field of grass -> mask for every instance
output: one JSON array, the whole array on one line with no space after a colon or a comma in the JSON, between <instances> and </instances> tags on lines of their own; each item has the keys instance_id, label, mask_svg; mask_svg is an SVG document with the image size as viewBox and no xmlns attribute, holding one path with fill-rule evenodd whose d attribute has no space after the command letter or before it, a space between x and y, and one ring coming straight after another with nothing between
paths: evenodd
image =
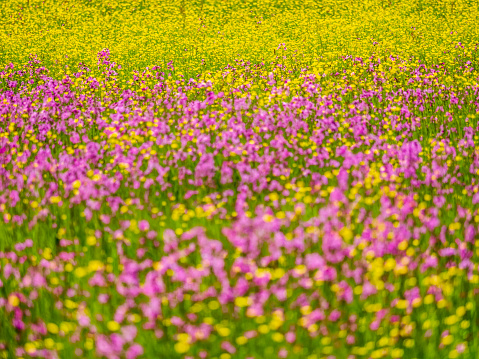
<instances>
[{"instance_id":1,"label":"field of grass","mask_svg":"<svg viewBox=\"0 0 479 359\"><path fill-rule=\"evenodd\" d=\"M479 358L479 77L477 53L479 44L479 4L475 1L446 0L204 1L102 0L11 0L0 3L0 358L107 358L258 359L267 358L348 359L375 358Z\"/></svg>"}]
</instances>

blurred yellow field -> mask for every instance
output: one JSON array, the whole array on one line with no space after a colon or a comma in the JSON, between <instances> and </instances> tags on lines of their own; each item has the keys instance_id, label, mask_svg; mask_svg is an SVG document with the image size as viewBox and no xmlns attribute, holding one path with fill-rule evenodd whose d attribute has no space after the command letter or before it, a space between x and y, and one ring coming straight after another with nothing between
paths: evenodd
<instances>
[{"instance_id":1,"label":"blurred yellow field","mask_svg":"<svg viewBox=\"0 0 479 359\"><path fill-rule=\"evenodd\" d=\"M94 63L98 51L108 47L116 60L128 68L137 70L163 62L174 61L179 71L199 72L221 68L237 59L268 62L276 60L275 51L280 43L285 43L291 52L297 52L303 61L310 62L320 56L334 59L340 55L368 57L374 54L389 54L405 58L415 56L424 60L440 62L452 61L457 56L474 52L478 37L478 10L476 1L386 1L192 1L166 2L146 1L13 1L1 3L1 37L3 62L25 62L29 54L36 54L49 63L79 62ZM454 46L459 42L465 47L458 49Z\"/></svg>"}]
</instances>

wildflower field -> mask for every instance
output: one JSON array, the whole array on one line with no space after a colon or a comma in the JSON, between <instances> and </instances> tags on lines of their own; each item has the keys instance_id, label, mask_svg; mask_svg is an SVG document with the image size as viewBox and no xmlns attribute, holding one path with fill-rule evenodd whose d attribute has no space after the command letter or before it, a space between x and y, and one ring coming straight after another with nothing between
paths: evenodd
<instances>
[{"instance_id":1,"label":"wildflower field","mask_svg":"<svg viewBox=\"0 0 479 359\"><path fill-rule=\"evenodd\" d=\"M146 358L219 359L304 358L308 359L413 358L479 358L479 159L479 26L479 3L472 0L216 0L74 0L11 0L0 3L0 358Z\"/></svg>"}]
</instances>

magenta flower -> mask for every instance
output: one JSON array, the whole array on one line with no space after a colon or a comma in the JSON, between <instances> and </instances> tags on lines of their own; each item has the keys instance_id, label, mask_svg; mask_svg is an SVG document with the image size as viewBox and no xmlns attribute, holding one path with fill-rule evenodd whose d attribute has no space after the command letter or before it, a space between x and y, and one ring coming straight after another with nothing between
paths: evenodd
<instances>
[{"instance_id":1,"label":"magenta flower","mask_svg":"<svg viewBox=\"0 0 479 359\"><path fill-rule=\"evenodd\" d=\"M142 220L138 222L138 228L140 231L144 231L144 232L148 231L150 227L148 221L144 220Z\"/></svg>"},{"instance_id":2,"label":"magenta flower","mask_svg":"<svg viewBox=\"0 0 479 359\"><path fill-rule=\"evenodd\" d=\"M134 359L142 355L143 355L144 351L143 347L140 345L136 343L135 343L128 348L125 354L125 357L128 359Z\"/></svg>"}]
</instances>

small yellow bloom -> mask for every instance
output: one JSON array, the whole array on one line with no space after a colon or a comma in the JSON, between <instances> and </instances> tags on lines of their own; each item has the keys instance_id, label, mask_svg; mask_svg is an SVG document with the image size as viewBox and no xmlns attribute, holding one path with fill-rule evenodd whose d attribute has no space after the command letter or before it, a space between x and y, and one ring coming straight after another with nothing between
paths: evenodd
<instances>
[{"instance_id":1,"label":"small yellow bloom","mask_svg":"<svg viewBox=\"0 0 479 359\"><path fill-rule=\"evenodd\" d=\"M258 327L258 331L262 334L267 334L270 330L269 326L264 324L263 324Z\"/></svg>"},{"instance_id":2,"label":"small yellow bloom","mask_svg":"<svg viewBox=\"0 0 479 359\"><path fill-rule=\"evenodd\" d=\"M10 295L8 299L8 302L11 306L16 307L20 304L20 302L19 298L15 295Z\"/></svg>"},{"instance_id":3,"label":"small yellow bloom","mask_svg":"<svg viewBox=\"0 0 479 359\"><path fill-rule=\"evenodd\" d=\"M182 333L178 334L177 338L179 342L184 342L189 343L191 338L190 338L189 334L185 333Z\"/></svg>"},{"instance_id":4,"label":"small yellow bloom","mask_svg":"<svg viewBox=\"0 0 479 359\"><path fill-rule=\"evenodd\" d=\"M184 342L179 342L174 345L174 347L175 351L180 354L186 353L190 348L190 346L188 343Z\"/></svg>"},{"instance_id":5,"label":"small yellow bloom","mask_svg":"<svg viewBox=\"0 0 479 359\"><path fill-rule=\"evenodd\" d=\"M90 350L93 349L94 345L94 343L92 339L88 338L87 338L85 342L84 347L86 350Z\"/></svg>"},{"instance_id":6,"label":"small yellow bloom","mask_svg":"<svg viewBox=\"0 0 479 359\"><path fill-rule=\"evenodd\" d=\"M449 354L449 358L451 359L455 359L459 357L459 352L455 349L453 349Z\"/></svg>"},{"instance_id":7,"label":"small yellow bloom","mask_svg":"<svg viewBox=\"0 0 479 359\"><path fill-rule=\"evenodd\" d=\"M271 222L272 221L274 217L272 215L266 214L263 216L263 220L267 223Z\"/></svg>"},{"instance_id":8,"label":"small yellow bloom","mask_svg":"<svg viewBox=\"0 0 479 359\"><path fill-rule=\"evenodd\" d=\"M398 249L404 251L402 250L406 250L408 246L408 242L404 240L400 242L398 246Z\"/></svg>"},{"instance_id":9,"label":"small yellow bloom","mask_svg":"<svg viewBox=\"0 0 479 359\"><path fill-rule=\"evenodd\" d=\"M72 301L73 300L66 299L64 302L66 308L70 309L74 309L78 307L78 304Z\"/></svg>"},{"instance_id":10,"label":"small yellow bloom","mask_svg":"<svg viewBox=\"0 0 479 359\"><path fill-rule=\"evenodd\" d=\"M209 303L208 302L208 306L210 310L215 310L219 308L220 306L219 302L217 301L213 301Z\"/></svg>"},{"instance_id":11,"label":"small yellow bloom","mask_svg":"<svg viewBox=\"0 0 479 359\"><path fill-rule=\"evenodd\" d=\"M76 277L80 278L84 277L87 273L87 272L84 268L80 267L79 267L75 269L74 273Z\"/></svg>"},{"instance_id":12,"label":"small yellow bloom","mask_svg":"<svg viewBox=\"0 0 479 359\"><path fill-rule=\"evenodd\" d=\"M237 297L235 300L236 307L237 306L242 308L243 307L249 306L251 303L251 299L248 297Z\"/></svg>"},{"instance_id":13,"label":"small yellow bloom","mask_svg":"<svg viewBox=\"0 0 479 359\"><path fill-rule=\"evenodd\" d=\"M281 333L277 332L272 335L273 342L274 341L279 343L282 342L284 339L284 335Z\"/></svg>"},{"instance_id":14,"label":"small yellow bloom","mask_svg":"<svg viewBox=\"0 0 479 359\"><path fill-rule=\"evenodd\" d=\"M111 331L115 331L119 330L120 326L116 321L109 321L107 324L107 328Z\"/></svg>"},{"instance_id":15,"label":"small yellow bloom","mask_svg":"<svg viewBox=\"0 0 479 359\"><path fill-rule=\"evenodd\" d=\"M49 332L53 334L57 334L59 331L58 325L57 325L54 323L48 323L47 326L48 333Z\"/></svg>"},{"instance_id":16,"label":"small yellow bloom","mask_svg":"<svg viewBox=\"0 0 479 359\"><path fill-rule=\"evenodd\" d=\"M404 350L399 348L396 348L391 351L391 357L394 358L402 358L404 353Z\"/></svg>"},{"instance_id":17,"label":"small yellow bloom","mask_svg":"<svg viewBox=\"0 0 479 359\"><path fill-rule=\"evenodd\" d=\"M241 336L236 339L236 343L239 345L243 345L247 343L248 339L246 337L242 336Z\"/></svg>"},{"instance_id":18,"label":"small yellow bloom","mask_svg":"<svg viewBox=\"0 0 479 359\"><path fill-rule=\"evenodd\" d=\"M25 351L29 354L31 354L35 352L36 351L36 347L34 343L26 343L24 346Z\"/></svg>"},{"instance_id":19,"label":"small yellow bloom","mask_svg":"<svg viewBox=\"0 0 479 359\"><path fill-rule=\"evenodd\" d=\"M90 237L87 237L86 241L87 245L92 246L96 245L97 241L96 237L92 236L88 236Z\"/></svg>"},{"instance_id":20,"label":"small yellow bloom","mask_svg":"<svg viewBox=\"0 0 479 359\"><path fill-rule=\"evenodd\" d=\"M444 337L443 337L441 341L443 344L447 346L448 345L452 343L453 341L453 337L452 335L448 335Z\"/></svg>"},{"instance_id":21,"label":"small yellow bloom","mask_svg":"<svg viewBox=\"0 0 479 359\"><path fill-rule=\"evenodd\" d=\"M59 203L61 201L61 197L57 196L54 196L50 197L50 203L55 204ZM33 205L32 206L33 208Z\"/></svg>"},{"instance_id":22,"label":"small yellow bloom","mask_svg":"<svg viewBox=\"0 0 479 359\"><path fill-rule=\"evenodd\" d=\"M225 327L218 327L217 330L218 334L223 337L225 337L229 336L231 332L229 328Z\"/></svg>"},{"instance_id":23,"label":"small yellow bloom","mask_svg":"<svg viewBox=\"0 0 479 359\"><path fill-rule=\"evenodd\" d=\"M347 227L343 227L340 231L339 233L343 239L347 242L351 241L351 240L353 237L354 236L352 231L351 229Z\"/></svg>"},{"instance_id":24,"label":"small yellow bloom","mask_svg":"<svg viewBox=\"0 0 479 359\"><path fill-rule=\"evenodd\" d=\"M45 348L49 349L53 348L55 344L54 340L50 338L46 338L44 341Z\"/></svg>"},{"instance_id":25,"label":"small yellow bloom","mask_svg":"<svg viewBox=\"0 0 479 359\"><path fill-rule=\"evenodd\" d=\"M60 323L60 330L65 333L71 332L76 327L71 323L67 322L64 322Z\"/></svg>"}]
</instances>

